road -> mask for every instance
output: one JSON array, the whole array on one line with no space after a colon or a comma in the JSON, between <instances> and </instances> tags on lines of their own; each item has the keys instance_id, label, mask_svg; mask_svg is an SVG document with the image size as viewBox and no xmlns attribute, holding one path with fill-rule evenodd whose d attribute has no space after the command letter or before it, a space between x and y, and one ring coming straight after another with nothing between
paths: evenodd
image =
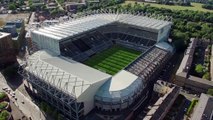
<instances>
[{"instance_id":1,"label":"road","mask_svg":"<svg viewBox=\"0 0 213 120\"><path fill-rule=\"evenodd\" d=\"M15 105L25 114L25 116L29 118L30 116L32 119L33 120L46 120L45 116L43 115L38 106L33 103L30 98L28 98L21 93L17 88L15 91L12 92L15 92L15 95L17 99L16 101L15 99L10 96L12 95L8 95L11 101L14 101ZM4 88L2 87L7 87L12 90L7 84L4 78L0 72L0 89Z\"/></svg>"}]
</instances>

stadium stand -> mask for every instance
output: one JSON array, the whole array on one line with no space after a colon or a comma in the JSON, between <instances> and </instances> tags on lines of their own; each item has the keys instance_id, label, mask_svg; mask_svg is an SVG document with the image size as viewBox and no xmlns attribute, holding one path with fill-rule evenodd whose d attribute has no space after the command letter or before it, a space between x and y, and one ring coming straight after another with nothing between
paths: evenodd
<instances>
[{"instance_id":1,"label":"stadium stand","mask_svg":"<svg viewBox=\"0 0 213 120\"><path fill-rule=\"evenodd\" d=\"M79 61L83 61L90 57L90 56L94 54L102 51L108 48L112 45L112 42L110 41L103 35L99 32L95 31L88 33L85 35L84 35L81 37L76 38L64 41L60 43L60 47L62 55L70 57L74 59L75 60Z\"/></svg>"},{"instance_id":2,"label":"stadium stand","mask_svg":"<svg viewBox=\"0 0 213 120\"><path fill-rule=\"evenodd\" d=\"M159 64L165 56L167 52L168 51L165 51L161 49L154 47L152 49L145 54L144 54L141 56L127 67L126 70L129 71L134 74L143 77L141 78L145 78L147 77L147 73L145 72L145 69L149 69L148 70L147 72L150 72L151 72L155 65L156 67L158 62Z\"/></svg>"}]
</instances>

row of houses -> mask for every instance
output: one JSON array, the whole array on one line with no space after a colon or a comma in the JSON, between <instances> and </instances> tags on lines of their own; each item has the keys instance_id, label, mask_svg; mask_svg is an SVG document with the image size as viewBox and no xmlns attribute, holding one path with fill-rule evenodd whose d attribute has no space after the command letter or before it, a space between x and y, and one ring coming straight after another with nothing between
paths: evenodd
<instances>
[{"instance_id":1,"label":"row of houses","mask_svg":"<svg viewBox=\"0 0 213 120\"><path fill-rule=\"evenodd\" d=\"M202 93L206 93L207 90L213 88L213 82L212 80L208 80L195 76L190 73L190 71L192 67L195 51L198 45L201 45L198 39L193 38L190 40L191 42L188 47L184 54L184 56L180 65L179 68L176 73L176 77L174 83L187 89L195 92ZM205 44L210 44L209 42ZM203 56L198 56L201 57L205 57ZM212 73L212 71L209 72ZM213 67L212 65L211 67Z\"/></svg>"}]
</instances>

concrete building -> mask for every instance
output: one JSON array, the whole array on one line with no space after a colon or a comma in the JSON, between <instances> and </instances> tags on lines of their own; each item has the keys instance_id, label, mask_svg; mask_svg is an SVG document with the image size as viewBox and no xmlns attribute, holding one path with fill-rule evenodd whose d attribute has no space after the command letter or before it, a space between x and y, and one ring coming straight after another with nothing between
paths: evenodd
<instances>
[{"instance_id":1,"label":"concrete building","mask_svg":"<svg viewBox=\"0 0 213 120\"><path fill-rule=\"evenodd\" d=\"M0 32L0 66L4 66L10 63L12 63L16 61L16 56L12 41L11 34L7 33Z\"/></svg>"},{"instance_id":2,"label":"concrete building","mask_svg":"<svg viewBox=\"0 0 213 120\"><path fill-rule=\"evenodd\" d=\"M213 96L207 95L202 93L199 99L199 101L197 105L196 106L191 118L193 120L213 120Z\"/></svg>"},{"instance_id":3,"label":"concrete building","mask_svg":"<svg viewBox=\"0 0 213 120\"><path fill-rule=\"evenodd\" d=\"M179 85L192 90L200 93L204 92L205 93L209 88L213 88L213 81L206 80L189 74L191 68L194 54L195 49L197 45L198 41L197 39L192 38L190 41L192 42L189 45L189 46L184 54L184 56L181 63L179 68L176 73L176 77L174 82L178 85Z\"/></svg>"}]
</instances>

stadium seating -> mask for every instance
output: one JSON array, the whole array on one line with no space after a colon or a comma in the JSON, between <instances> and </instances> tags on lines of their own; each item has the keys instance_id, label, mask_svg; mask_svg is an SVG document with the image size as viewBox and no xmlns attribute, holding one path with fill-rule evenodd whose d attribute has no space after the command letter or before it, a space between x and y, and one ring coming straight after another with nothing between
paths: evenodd
<instances>
[{"instance_id":1,"label":"stadium seating","mask_svg":"<svg viewBox=\"0 0 213 120\"><path fill-rule=\"evenodd\" d=\"M112 42L99 32L95 31L94 31L87 34L86 35L79 38L73 39L68 40L60 43L60 46L61 54L65 56L73 58L75 60L79 61L83 61L85 60L92 55L99 52L104 50L108 48L112 45Z\"/></svg>"},{"instance_id":2,"label":"stadium seating","mask_svg":"<svg viewBox=\"0 0 213 120\"><path fill-rule=\"evenodd\" d=\"M120 44L130 48L135 49L140 51L141 49L144 50L148 49L148 48L153 46L156 42L156 41L144 38L143 38L133 35L126 33L121 33L115 32L113 33L105 33L104 35L110 39L113 40L115 40L117 44ZM131 46L133 47L130 47Z\"/></svg>"},{"instance_id":3,"label":"stadium seating","mask_svg":"<svg viewBox=\"0 0 213 120\"><path fill-rule=\"evenodd\" d=\"M134 36L138 36L138 37L150 40L152 40L156 41L158 37L158 33L150 29L143 29L125 25L121 25L117 24L119 25L109 25L102 28L99 30L103 33L108 35L107 36L108 38L117 39L118 35L117 34L121 33L130 35ZM119 36L120 39L121 37L123 41L124 39L124 37ZM111 34L111 35L108 34L112 33Z\"/></svg>"},{"instance_id":4,"label":"stadium seating","mask_svg":"<svg viewBox=\"0 0 213 120\"><path fill-rule=\"evenodd\" d=\"M62 43L60 46L61 51L62 55L68 56L72 57L70 56L74 56L80 53L81 51L71 42L67 43Z\"/></svg>"},{"instance_id":5,"label":"stadium seating","mask_svg":"<svg viewBox=\"0 0 213 120\"><path fill-rule=\"evenodd\" d=\"M81 49L81 52L84 52L90 49L90 47L81 39L77 40L76 40L72 42L75 46L79 48L80 51Z\"/></svg>"},{"instance_id":6,"label":"stadium seating","mask_svg":"<svg viewBox=\"0 0 213 120\"><path fill-rule=\"evenodd\" d=\"M64 55L72 58L75 60L79 61L83 61L85 60L94 54L98 53L108 48L113 45L113 41L117 44L124 46L128 48L137 50L138 51L144 51L153 46L156 42L155 40L157 35L156 33L149 32L147 31L139 30L136 28L128 27L124 27L118 26L116 27L112 25L111 26L107 26L107 28L103 28L98 31L92 31L88 33L87 33L81 37L72 39L65 42L61 42L60 48L61 50L62 55ZM108 31L110 27L111 31L107 33L103 32L103 29L108 29Z\"/></svg>"},{"instance_id":7,"label":"stadium seating","mask_svg":"<svg viewBox=\"0 0 213 120\"><path fill-rule=\"evenodd\" d=\"M158 67L159 63L161 63L167 54L167 51L165 51L159 48L155 47L154 47L148 51L133 62L128 66L125 69L130 72L138 76L139 76L145 80L147 79L145 78L150 78L151 72L152 74L154 70Z\"/></svg>"}]
</instances>

